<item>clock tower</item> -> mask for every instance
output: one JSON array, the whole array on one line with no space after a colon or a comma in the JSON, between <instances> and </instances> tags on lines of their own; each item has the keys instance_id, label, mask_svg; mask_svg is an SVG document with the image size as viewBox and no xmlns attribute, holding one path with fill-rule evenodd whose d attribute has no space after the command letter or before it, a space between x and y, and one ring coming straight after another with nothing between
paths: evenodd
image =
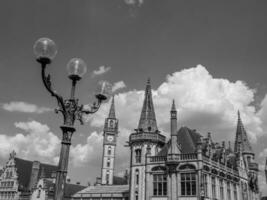
<instances>
[{"instance_id":1,"label":"clock tower","mask_svg":"<svg viewBox=\"0 0 267 200\"><path fill-rule=\"evenodd\" d=\"M103 154L102 161L101 180L101 184L104 185L112 185L113 183L114 169L115 153L117 136L118 136L118 120L116 119L115 110L114 100L114 96L113 96L109 113L108 118L105 119L105 122L103 134Z\"/></svg>"}]
</instances>

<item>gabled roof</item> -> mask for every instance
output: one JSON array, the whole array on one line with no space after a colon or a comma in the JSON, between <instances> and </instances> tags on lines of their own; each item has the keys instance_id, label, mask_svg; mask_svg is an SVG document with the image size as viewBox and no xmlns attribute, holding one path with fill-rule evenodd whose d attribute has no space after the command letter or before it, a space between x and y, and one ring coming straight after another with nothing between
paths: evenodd
<instances>
[{"instance_id":1,"label":"gabled roof","mask_svg":"<svg viewBox=\"0 0 267 200\"><path fill-rule=\"evenodd\" d=\"M240 116L240 112L238 110L238 119L236 133L236 137L235 141L234 152L238 153L243 152L249 153L253 153L252 148L248 139L246 131L244 127Z\"/></svg>"},{"instance_id":2,"label":"gabled roof","mask_svg":"<svg viewBox=\"0 0 267 200\"><path fill-rule=\"evenodd\" d=\"M68 198L75 194L76 193L86 188L85 186L80 185L76 184L66 183L64 189L64 197L68 197ZM48 193L49 196L54 196L55 188L55 182L54 184L50 178L50 180L45 178L43 180L45 185L45 189Z\"/></svg>"},{"instance_id":3,"label":"gabled roof","mask_svg":"<svg viewBox=\"0 0 267 200\"><path fill-rule=\"evenodd\" d=\"M15 163L18 175L19 186L19 190L21 191L25 191L29 189L28 187L29 187L31 176L32 171L33 161L26 160L19 158L15 157ZM57 170L57 166L52 165L48 164L40 163L40 167L38 175L38 179L42 176L48 178L54 177L53 176L53 175Z\"/></svg>"},{"instance_id":4,"label":"gabled roof","mask_svg":"<svg viewBox=\"0 0 267 200\"><path fill-rule=\"evenodd\" d=\"M141 129L147 132L154 132L158 130L157 125L156 119L153 102L152 97L152 93L151 89L150 80L148 79L145 92L145 96L142 109L138 127L139 131Z\"/></svg>"},{"instance_id":5,"label":"gabled roof","mask_svg":"<svg viewBox=\"0 0 267 200\"><path fill-rule=\"evenodd\" d=\"M28 186L30 182L32 167L33 162L31 161L21 159L16 157L15 160L16 167L18 176L19 190L22 191L28 190Z\"/></svg>"}]
</instances>

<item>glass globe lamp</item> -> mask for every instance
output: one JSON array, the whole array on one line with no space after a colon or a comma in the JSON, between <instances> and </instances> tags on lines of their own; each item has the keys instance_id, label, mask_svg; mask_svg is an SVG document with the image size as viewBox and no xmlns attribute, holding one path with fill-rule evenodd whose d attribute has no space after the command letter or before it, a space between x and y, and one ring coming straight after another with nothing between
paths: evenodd
<instances>
[{"instance_id":1,"label":"glass globe lamp","mask_svg":"<svg viewBox=\"0 0 267 200\"><path fill-rule=\"evenodd\" d=\"M49 64L55 57L57 53L57 49L56 45L54 41L48 38L39 38L35 43L33 47L34 53L36 57L38 62L44 62L45 64Z\"/></svg>"},{"instance_id":2,"label":"glass globe lamp","mask_svg":"<svg viewBox=\"0 0 267 200\"><path fill-rule=\"evenodd\" d=\"M112 92L112 86L109 82L105 81L100 81L98 84L96 92L96 98L102 101L107 99L111 96Z\"/></svg>"},{"instance_id":3,"label":"glass globe lamp","mask_svg":"<svg viewBox=\"0 0 267 200\"><path fill-rule=\"evenodd\" d=\"M69 76L70 79L75 80L80 80L85 73L86 73L87 69L86 64L82 59L78 58L73 58L68 62L67 67L67 69Z\"/></svg>"}]
</instances>

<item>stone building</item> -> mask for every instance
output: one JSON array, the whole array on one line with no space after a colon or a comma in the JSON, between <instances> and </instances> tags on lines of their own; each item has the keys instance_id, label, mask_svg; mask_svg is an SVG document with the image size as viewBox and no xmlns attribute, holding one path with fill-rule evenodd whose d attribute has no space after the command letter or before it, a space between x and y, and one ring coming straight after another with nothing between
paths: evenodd
<instances>
[{"instance_id":1,"label":"stone building","mask_svg":"<svg viewBox=\"0 0 267 200\"><path fill-rule=\"evenodd\" d=\"M33 189L31 197L31 200L52 200L54 199L55 185L55 179L53 178L41 178L37 183L35 188ZM74 194L80 191L86 187L79 184L71 184L69 180L65 185L64 190L64 200L70 200Z\"/></svg>"},{"instance_id":2,"label":"stone building","mask_svg":"<svg viewBox=\"0 0 267 200\"><path fill-rule=\"evenodd\" d=\"M73 199L101 200L126 199L129 195L130 200L197 200L201 199L232 200L259 200L258 181L258 165L255 161L255 155L252 149L245 129L242 122L239 111L238 113L237 122L236 136L234 144L234 148L224 142L219 143L214 142L210 133L205 136L187 127L177 127L177 113L174 100L170 112L170 131L168 140L158 129L154 108L150 80L147 83L143 105L137 129L129 136L128 145L130 149L130 180L128 185L116 187L112 182L108 176L103 177L103 169L113 174L113 170L114 163L108 165L108 155L113 158L115 157L115 150L110 154L104 150L103 157L103 163L107 166L102 166L102 184L89 187L74 195ZM104 136L104 149L110 149L109 145L117 146L112 142L116 138L118 125L113 133L114 138L109 143L105 143L108 139L109 132L105 132L109 119L105 121ZM112 195L112 191L116 191L116 195Z\"/></svg>"},{"instance_id":3,"label":"stone building","mask_svg":"<svg viewBox=\"0 0 267 200\"><path fill-rule=\"evenodd\" d=\"M51 178L55 177L57 168L56 166L42 163L38 161L32 161L26 160L16 157L16 153L13 151L10 155L10 157L5 166L3 170L2 174L0 178L0 200L7 200L5 199L14 200L26 200L30 199L31 194L33 190L41 176Z\"/></svg>"}]
</instances>

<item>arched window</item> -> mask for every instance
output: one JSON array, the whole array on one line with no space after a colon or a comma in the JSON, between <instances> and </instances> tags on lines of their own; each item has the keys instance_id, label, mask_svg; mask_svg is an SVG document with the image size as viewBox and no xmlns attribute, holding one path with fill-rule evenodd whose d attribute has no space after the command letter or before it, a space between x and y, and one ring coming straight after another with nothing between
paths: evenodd
<instances>
[{"instance_id":1,"label":"arched window","mask_svg":"<svg viewBox=\"0 0 267 200\"><path fill-rule=\"evenodd\" d=\"M136 149L135 151L135 155L136 163L141 163L141 149Z\"/></svg>"},{"instance_id":2,"label":"arched window","mask_svg":"<svg viewBox=\"0 0 267 200\"><path fill-rule=\"evenodd\" d=\"M108 146L108 155L111 155L111 146Z\"/></svg>"},{"instance_id":3,"label":"arched window","mask_svg":"<svg viewBox=\"0 0 267 200\"><path fill-rule=\"evenodd\" d=\"M231 200L231 192L230 183L228 180L227 185L227 197L228 199L226 200Z\"/></svg>"},{"instance_id":4,"label":"arched window","mask_svg":"<svg viewBox=\"0 0 267 200\"><path fill-rule=\"evenodd\" d=\"M215 199L216 199L216 179L213 175L211 179L212 189L212 198Z\"/></svg>"},{"instance_id":5,"label":"arched window","mask_svg":"<svg viewBox=\"0 0 267 200\"><path fill-rule=\"evenodd\" d=\"M106 184L109 184L109 172L107 172L106 177Z\"/></svg>"},{"instance_id":6,"label":"arched window","mask_svg":"<svg viewBox=\"0 0 267 200\"><path fill-rule=\"evenodd\" d=\"M139 170L137 168L135 171L135 184L138 185L139 185Z\"/></svg>"},{"instance_id":7,"label":"arched window","mask_svg":"<svg viewBox=\"0 0 267 200\"><path fill-rule=\"evenodd\" d=\"M110 159L108 157L107 163L107 167L110 167Z\"/></svg>"},{"instance_id":8,"label":"arched window","mask_svg":"<svg viewBox=\"0 0 267 200\"><path fill-rule=\"evenodd\" d=\"M138 200L138 191L135 191L135 200Z\"/></svg>"}]
</instances>

